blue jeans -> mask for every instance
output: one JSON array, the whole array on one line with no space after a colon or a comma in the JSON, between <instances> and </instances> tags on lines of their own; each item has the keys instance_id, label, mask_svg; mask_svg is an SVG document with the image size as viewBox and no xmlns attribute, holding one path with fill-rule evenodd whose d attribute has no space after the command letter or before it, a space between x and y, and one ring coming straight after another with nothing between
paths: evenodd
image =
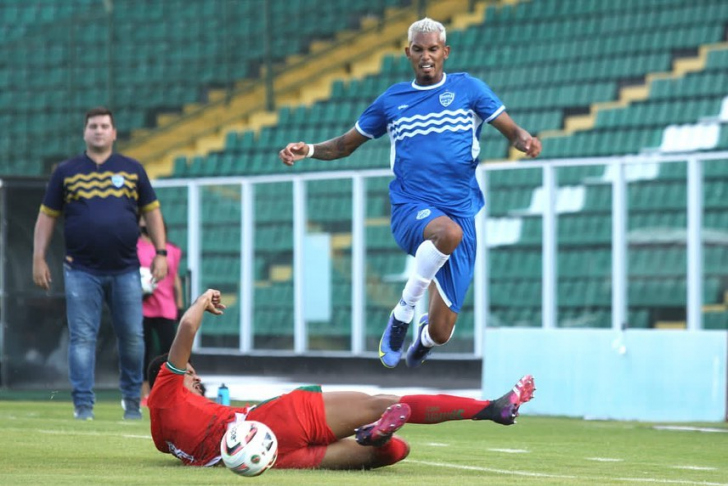
<instances>
[{"instance_id":1,"label":"blue jeans","mask_svg":"<svg viewBox=\"0 0 728 486\"><path fill-rule=\"evenodd\" d=\"M117 339L120 371L120 388L123 398L139 400L143 374L144 353L142 301L142 289L138 270L114 276L98 276L79 270L64 266L65 290L67 305L67 317L70 337L69 348L69 378L72 388L74 407L93 407L95 400L93 389L95 378L96 346L101 320L103 302L106 302L111 312L113 328Z\"/></svg>"}]
</instances>

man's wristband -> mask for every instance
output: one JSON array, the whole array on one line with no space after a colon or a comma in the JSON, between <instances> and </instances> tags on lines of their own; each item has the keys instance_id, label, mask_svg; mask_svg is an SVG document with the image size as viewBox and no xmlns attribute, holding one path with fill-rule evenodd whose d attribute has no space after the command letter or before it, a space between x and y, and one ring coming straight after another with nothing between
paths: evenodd
<instances>
[{"instance_id":1,"label":"man's wristband","mask_svg":"<svg viewBox=\"0 0 728 486\"><path fill-rule=\"evenodd\" d=\"M163 256L167 256L168 253L166 249L156 249L156 255Z\"/></svg>"},{"instance_id":2,"label":"man's wristband","mask_svg":"<svg viewBox=\"0 0 728 486\"><path fill-rule=\"evenodd\" d=\"M314 145L312 144L307 144L308 148L308 152L305 157L307 158L311 158L314 154Z\"/></svg>"}]
</instances>

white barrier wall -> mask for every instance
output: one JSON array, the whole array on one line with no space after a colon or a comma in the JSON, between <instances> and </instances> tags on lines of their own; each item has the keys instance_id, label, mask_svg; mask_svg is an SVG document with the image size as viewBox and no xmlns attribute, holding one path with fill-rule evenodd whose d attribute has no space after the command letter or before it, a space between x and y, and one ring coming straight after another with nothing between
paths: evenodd
<instances>
[{"instance_id":1,"label":"white barrier wall","mask_svg":"<svg viewBox=\"0 0 728 486\"><path fill-rule=\"evenodd\" d=\"M482 396L492 397L513 385L514 381L527 372L534 375L537 389L534 400L524 407L523 413L604 419L651 421L726 421L727 361L728 331L632 330L622 332L599 330L491 328L485 332Z\"/></svg>"}]
</instances>

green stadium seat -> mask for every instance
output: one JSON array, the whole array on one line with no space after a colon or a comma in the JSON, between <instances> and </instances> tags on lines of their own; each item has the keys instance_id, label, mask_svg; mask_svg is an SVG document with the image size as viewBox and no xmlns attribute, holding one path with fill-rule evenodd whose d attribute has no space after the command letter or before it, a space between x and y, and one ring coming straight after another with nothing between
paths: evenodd
<instances>
[{"instance_id":1,"label":"green stadium seat","mask_svg":"<svg viewBox=\"0 0 728 486\"><path fill-rule=\"evenodd\" d=\"M33 144L15 154L35 161L51 155L50 149L72 136L69 123L51 125L52 115L80 111L95 103L116 105L117 125L121 139L137 128L143 128L160 113L181 111L185 103L204 101L208 88L229 85L252 72L264 42L262 23L252 21L258 13L249 8L249 2L226 2L224 13L215 2L175 9L164 8L155 3L138 10L136 2L116 4L112 14L116 38L113 52L104 45L109 35L105 11L92 8L95 0L47 0L38 5L19 2L3 9L3 26L2 57L8 62L0 67L0 88L24 114L44 112L43 143ZM331 38L339 30L350 26L340 18L353 20L366 15L380 15L385 4L402 5L405 0L390 0L373 4L359 0L329 5L324 11L331 14L322 16L302 4L291 5L285 0L271 0L272 9L286 9L286 17L274 17L273 21L288 29L287 17L296 19L296 36L289 35L274 42L274 62L282 62L286 56L302 53L309 42L319 38ZM68 38L68 19L81 16L86 27ZM241 149L231 134L226 142L232 150ZM210 32L227 32L228 43ZM112 85L107 83L111 64L115 81ZM185 42L185 50L167 48ZM249 49L228 49L233 45L248 45ZM107 86L113 86L115 93L106 93ZM6 110L7 104L0 99L0 108ZM127 116L120 115L123 109L131 110ZM8 87L14 87L16 92L8 92Z\"/></svg>"},{"instance_id":2,"label":"green stadium seat","mask_svg":"<svg viewBox=\"0 0 728 486\"><path fill-rule=\"evenodd\" d=\"M380 250L397 249L399 248L391 234L390 226L368 226L366 229L366 244L367 250Z\"/></svg>"},{"instance_id":3,"label":"green stadium seat","mask_svg":"<svg viewBox=\"0 0 728 486\"><path fill-rule=\"evenodd\" d=\"M724 124L721 127L721 129L719 141L717 146L716 149L720 150L724 150L728 149L728 125Z\"/></svg>"},{"instance_id":4,"label":"green stadium seat","mask_svg":"<svg viewBox=\"0 0 728 486\"><path fill-rule=\"evenodd\" d=\"M704 329L711 330L728 330L728 312L707 312L703 314L703 323Z\"/></svg>"},{"instance_id":5,"label":"green stadium seat","mask_svg":"<svg viewBox=\"0 0 728 486\"><path fill-rule=\"evenodd\" d=\"M628 313L628 318L627 327L634 329L646 329L650 327L649 315L649 311L644 309L639 310L630 310Z\"/></svg>"}]
</instances>

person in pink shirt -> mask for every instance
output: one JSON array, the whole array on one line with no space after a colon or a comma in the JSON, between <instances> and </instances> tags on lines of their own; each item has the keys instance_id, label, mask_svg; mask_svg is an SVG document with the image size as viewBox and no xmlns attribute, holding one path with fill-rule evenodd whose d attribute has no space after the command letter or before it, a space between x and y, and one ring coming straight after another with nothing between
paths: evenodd
<instances>
[{"instance_id":1,"label":"person in pink shirt","mask_svg":"<svg viewBox=\"0 0 728 486\"><path fill-rule=\"evenodd\" d=\"M145 293L143 300L143 324L145 349L144 364L144 378L142 388L142 405L146 405L146 399L150 390L147 369L152 357L158 354L168 352L175 336L179 310L184 308L182 286L179 274L179 266L182 255L182 249L167 241L166 245L168 272L164 279L156 283L154 290L149 294ZM145 221L141 218L140 223L141 235L137 243L137 252L141 267L149 267L157 252L147 230ZM154 352L155 342L154 333L159 345L158 353Z\"/></svg>"}]
</instances>

